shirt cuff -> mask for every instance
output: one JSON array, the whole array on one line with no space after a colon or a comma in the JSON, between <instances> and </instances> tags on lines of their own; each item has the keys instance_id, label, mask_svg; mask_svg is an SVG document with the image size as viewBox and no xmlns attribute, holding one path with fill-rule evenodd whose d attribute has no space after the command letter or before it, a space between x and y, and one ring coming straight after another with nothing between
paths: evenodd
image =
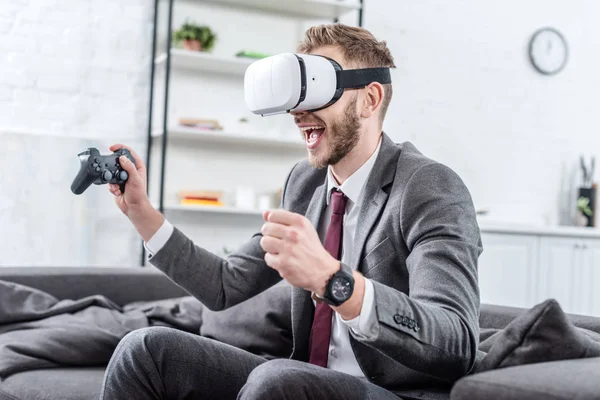
<instances>
[{"instance_id":1,"label":"shirt cuff","mask_svg":"<svg viewBox=\"0 0 600 400\"><path fill-rule=\"evenodd\" d=\"M369 279L365 279L365 290L361 312L358 316L350 320L346 320L340 318L350 329L357 338L368 339L377 336L378 330L378 325L376 315L374 296L374 288L373 284Z\"/></svg>"},{"instance_id":2,"label":"shirt cuff","mask_svg":"<svg viewBox=\"0 0 600 400\"><path fill-rule=\"evenodd\" d=\"M152 236L148 242L143 243L151 258L155 254L162 249L172 235L174 228L172 224L165 219L163 223L157 232Z\"/></svg>"}]
</instances>

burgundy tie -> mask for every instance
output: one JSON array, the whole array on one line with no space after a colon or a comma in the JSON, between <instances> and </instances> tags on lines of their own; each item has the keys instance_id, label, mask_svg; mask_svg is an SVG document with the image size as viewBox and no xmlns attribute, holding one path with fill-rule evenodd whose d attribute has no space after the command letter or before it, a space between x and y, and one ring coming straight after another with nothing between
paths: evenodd
<instances>
[{"instance_id":1,"label":"burgundy tie","mask_svg":"<svg viewBox=\"0 0 600 400\"><path fill-rule=\"evenodd\" d=\"M323 367L327 367L333 310L326 302L321 302L316 305L310 339L310 350L309 363ZM339 260L341 255L341 248L343 228L343 219L346 207L347 197L340 191L334 190L331 196L331 201L332 213L324 244L325 249L334 257Z\"/></svg>"}]
</instances>

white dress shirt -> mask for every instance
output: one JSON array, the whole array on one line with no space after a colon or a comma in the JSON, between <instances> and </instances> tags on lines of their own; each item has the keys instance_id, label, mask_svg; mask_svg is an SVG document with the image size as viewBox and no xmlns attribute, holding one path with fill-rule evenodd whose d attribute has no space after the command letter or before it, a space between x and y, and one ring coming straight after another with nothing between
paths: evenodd
<instances>
[{"instance_id":1,"label":"white dress shirt","mask_svg":"<svg viewBox=\"0 0 600 400\"><path fill-rule=\"evenodd\" d=\"M366 378L357 362L349 341L349 329L358 338L368 338L376 335L377 324L374 297L374 289L371 281L365 278L365 292L361 312L357 317L351 320L343 320L339 314L334 313L332 319L332 329L328 360L328 368L362 378ZM327 203L319 235L323 244L331 217L330 197L332 189L338 187L348 198L343 225L343 240L341 261L348 265L353 253L356 249L354 242L357 222L365 185L379 152L381 144L381 140L371 157L340 186L333 176L331 168L328 168L327 179ZM151 254L156 254L167 242L173 231L173 226L165 219L161 227L145 245L147 251Z\"/></svg>"}]
</instances>

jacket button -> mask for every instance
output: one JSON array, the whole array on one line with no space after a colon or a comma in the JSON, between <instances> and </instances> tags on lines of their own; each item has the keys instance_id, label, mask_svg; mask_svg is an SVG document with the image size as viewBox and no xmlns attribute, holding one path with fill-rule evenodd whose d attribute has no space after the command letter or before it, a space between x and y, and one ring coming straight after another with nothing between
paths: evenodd
<instances>
[{"instance_id":1,"label":"jacket button","mask_svg":"<svg viewBox=\"0 0 600 400\"><path fill-rule=\"evenodd\" d=\"M417 325L415 325L414 330L415 332L419 332L420 331L420 327Z\"/></svg>"},{"instance_id":2,"label":"jacket button","mask_svg":"<svg viewBox=\"0 0 600 400\"><path fill-rule=\"evenodd\" d=\"M395 322L398 324L401 324L403 320L401 315L397 314L396 313L393 317Z\"/></svg>"},{"instance_id":3,"label":"jacket button","mask_svg":"<svg viewBox=\"0 0 600 400\"><path fill-rule=\"evenodd\" d=\"M411 319L408 324L409 329L413 329L416 325L416 322L415 321Z\"/></svg>"},{"instance_id":4,"label":"jacket button","mask_svg":"<svg viewBox=\"0 0 600 400\"><path fill-rule=\"evenodd\" d=\"M409 323L410 319L408 317L404 316L402 319L402 325L407 326Z\"/></svg>"}]
</instances>

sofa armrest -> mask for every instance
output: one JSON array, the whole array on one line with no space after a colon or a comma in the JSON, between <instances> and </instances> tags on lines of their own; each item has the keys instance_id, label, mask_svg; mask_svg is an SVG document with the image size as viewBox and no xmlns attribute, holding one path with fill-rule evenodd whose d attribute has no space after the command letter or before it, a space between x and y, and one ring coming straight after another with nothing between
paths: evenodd
<instances>
[{"instance_id":1,"label":"sofa armrest","mask_svg":"<svg viewBox=\"0 0 600 400\"><path fill-rule=\"evenodd\" d=\"M480 313L479 322L481 328L502 329L506 327L512 320L528 310L524 308L512 307L500 305L482 303L480 307Z\"/></svg>"},{"instance_id":2,"label":"sofa armrest","mask_svg":"<svg viewBox=\"0 0 600 400\"><path fill-rule=\"evenodd\" d=\"M161 272L152 267L1 267L0 272L0 280L15 282L41 290L61 299L77 299L93 295L103 295L118 304L123 305L135 301L149 301L190 295Z\"/></svg>"},{"instance_id":3,"label":"sofa armrest","mask_svg":"<svg viewBox=\"0 0 600 400\"><path fill-rule=\"evenodd\" d=\"M600 357L592 358L557 361L504 368L471 375L458 380L452 389L450 397L451 400L515 400L555 400L590 399L597 398L600 391Z\"/></svg>"},{"instance_id":4,"label":"sofa armrest","mask_svg":"<svg viewBox=\"0 0 600 400\"><path fill-rule=\"evenodd\" d=\"M481 304L479 321L481 329L503 329L514 319L529 310L526 308L510 307L506 306L487 304ZM575 326L600 333L600 318L592 316L567 313L566 314L567 319L572 322Z\"/></svg>"}]
</instances>

